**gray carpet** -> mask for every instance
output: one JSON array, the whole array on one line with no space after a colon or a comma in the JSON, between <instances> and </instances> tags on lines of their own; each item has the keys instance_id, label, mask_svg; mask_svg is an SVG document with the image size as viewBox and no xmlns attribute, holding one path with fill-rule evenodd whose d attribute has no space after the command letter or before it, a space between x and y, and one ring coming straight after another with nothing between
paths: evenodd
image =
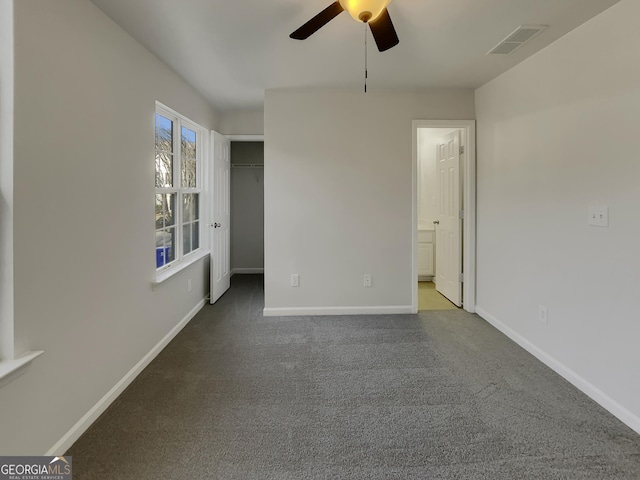
<instances>
[{"instance_id":1,"label":"gray carpet","mask_svg":"<svg viewBox=\"0 0 640 480\"><path fill-rule=\"evenodd\" d=\"M215 306L206 306L72 448L75 479L445 479L640 479L640 437L580 392L475 315L459 310L423 313L419 315L263 318L262 276L234 276L231 288Z\"/></svg>"}]
</instances>

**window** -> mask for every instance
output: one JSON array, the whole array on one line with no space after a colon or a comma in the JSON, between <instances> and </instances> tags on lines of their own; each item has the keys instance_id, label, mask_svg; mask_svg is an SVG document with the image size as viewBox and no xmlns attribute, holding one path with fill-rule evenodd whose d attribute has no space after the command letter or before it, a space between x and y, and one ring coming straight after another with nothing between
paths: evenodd
<instances>
[{"instance_id":1,"label":"window","mask_svg":"<svg viewBox=\"0 0 640 480\"><path fill-rule=\"evenodd\" d=\"M0 2L0 146L0 199L0 266L0 336L0 387L4 386L24 372L30 363L44 352L41 351L16 352L14 338L14 257L13 220L14 210L13 205L14 151L13 147L14 129L14 41L13 2Z\"/></svg>"},{"instance_id":2,"label":"window","mask_svg":"<svg viewBox=\"0 0 640 480\"><path fill-rule=\"evenodd\" d=\"M201 192L201 168L202 162L203 128L165 107L157 105L155 120L155 208L156 267L158 271L168 269L200 248Z\"/></svg>"}]
</instances>

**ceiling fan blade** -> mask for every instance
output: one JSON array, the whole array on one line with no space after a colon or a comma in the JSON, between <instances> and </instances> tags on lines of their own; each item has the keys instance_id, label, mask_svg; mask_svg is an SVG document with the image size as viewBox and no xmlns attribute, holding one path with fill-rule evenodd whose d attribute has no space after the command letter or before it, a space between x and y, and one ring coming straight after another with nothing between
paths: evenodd
<instances>
[{"instance_id":1,"label":"ceiling fan blade","mask_svg":"<svg viewBox=\"0 0 640 480\"><path fill-rule=\"evenodd\" d=\"M336 1L302 26L291 34L289 38L300 40L306 39L338 15L344 11L344 10L339 1Z\"/></svg>"},{"instance_id":2,"label":"ceiling fan blade","mask_svg":"<svg viewBox=\"0 0 640 480\"><path fill-rule=\"evenodd\" d=\"M399 40L389 14L386 7L376 20L369 22L372 34L379 50L381 52L385 51L395 46L399 43Z\"/></svg>"}]
</instances>

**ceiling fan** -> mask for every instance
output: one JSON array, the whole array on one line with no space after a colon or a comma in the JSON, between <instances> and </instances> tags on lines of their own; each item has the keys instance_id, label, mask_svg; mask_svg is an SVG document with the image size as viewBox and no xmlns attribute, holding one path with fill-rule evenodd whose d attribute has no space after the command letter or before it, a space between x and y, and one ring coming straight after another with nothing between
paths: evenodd
<instances>
[{"instance_id":1,"label":"ceiling fan","mask_svg":"<svg viewBox=\"0 0 640 480\"><path fill-rule=\"evenodd\" d=\"M339 0L332 4L291 34L289 38L300 40L306 39L346 9L356 21L368 24L379 51L383 52L397 45L399 40L387 9L387 7L391 0Z\"/></svg>"}]
</instances>

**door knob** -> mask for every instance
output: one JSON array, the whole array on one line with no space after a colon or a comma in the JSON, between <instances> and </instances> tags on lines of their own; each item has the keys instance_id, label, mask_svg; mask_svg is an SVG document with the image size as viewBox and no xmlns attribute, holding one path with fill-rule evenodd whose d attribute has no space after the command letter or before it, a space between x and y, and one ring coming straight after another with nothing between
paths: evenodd
<instances>
[{"instance_id":1,"label":"door knob","mask_svg":"<svg viewBox=\"0 0 640 480\"><path fill-rule=\"evenodd\" d=\"M432 224L436 225L439 225L440 222L437 220L432 222L434 223Z\"/></svg>"},{"instance_id":2,"label":"door knob","mask_svg":"<svg viewBox=\"0 0 640 480\"><path fill-rule=\"evenodd\" d=\"M218 228L222 226L221 225L220 223L214 223L214 228Z\"/></svg>"}]
</instances>

